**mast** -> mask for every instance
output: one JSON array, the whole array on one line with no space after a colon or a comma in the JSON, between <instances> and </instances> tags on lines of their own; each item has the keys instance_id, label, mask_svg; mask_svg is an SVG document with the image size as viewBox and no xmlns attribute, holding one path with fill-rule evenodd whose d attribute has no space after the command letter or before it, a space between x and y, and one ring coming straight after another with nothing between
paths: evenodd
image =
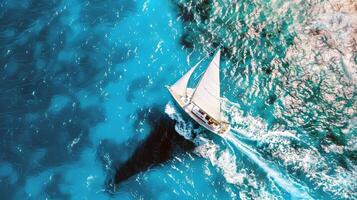
<instances>
[{"instance_id":1,"label":"mast","mask_svg":"<svg viewBox=\"0 0 357 200\"><path fill-rule=\"evenodd\" d=\"M211 62L201 78L192 96L191 101L192 102L199 107L204 111L211 117L220 122L221 118L220 99L220 80L219 75L220 55L219 49Z\"/></svg>"}]
</instances>

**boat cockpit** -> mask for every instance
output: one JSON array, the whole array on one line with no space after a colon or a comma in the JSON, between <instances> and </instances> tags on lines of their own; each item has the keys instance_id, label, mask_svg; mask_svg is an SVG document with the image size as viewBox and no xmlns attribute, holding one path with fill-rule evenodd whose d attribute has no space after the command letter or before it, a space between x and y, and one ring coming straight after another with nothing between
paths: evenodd
<instances>
[{"instance_id":1,"label":"boat cockpit","mask_svg":"<svg viewBox=\"0 0 357 200\"><path fill-rule=\"evenodd\" d=\"M211 117L204 111L197 106L195 104L192 109L192 112L204 122L210 126L215 129L219 129L220 127L219 123L214 119Z\"/></svg>"}]
</instances>

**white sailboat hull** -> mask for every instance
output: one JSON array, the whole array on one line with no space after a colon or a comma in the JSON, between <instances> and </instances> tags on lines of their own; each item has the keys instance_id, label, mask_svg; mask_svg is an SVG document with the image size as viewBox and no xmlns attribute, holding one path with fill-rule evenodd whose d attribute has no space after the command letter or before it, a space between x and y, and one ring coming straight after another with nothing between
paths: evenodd
<instances>
[{"instance_id":1,"label":"white sailboat hull","mask_svg":"<svg viewBox=\"0 0 357 200\"><path fill-rule=\"evenodd\" d=\"M214 126L214 124L209 124L207 119L199 115L199 112L197 115L197 110L195 113L195 104L190 102L190 99L194 90L195 89L187 88L187 96L186 98L181 96L177 94L169 87L167 87L174 100L176 101L177 105L183 109L188 115L200 125L204 127L211 132L215 133L216 134L223 134L227 133L230 129L230 127L228 123L224 122L218 122L217 126Z\"/></svg>"}]
</instances>

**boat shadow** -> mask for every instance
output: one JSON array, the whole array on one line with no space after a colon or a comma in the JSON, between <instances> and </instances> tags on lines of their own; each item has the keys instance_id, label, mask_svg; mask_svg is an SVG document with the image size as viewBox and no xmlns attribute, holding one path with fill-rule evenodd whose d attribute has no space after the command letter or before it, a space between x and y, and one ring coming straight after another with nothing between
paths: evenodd
<instances>
[{"instance_id":1,"label":"boat shadow","mask_svg":"<svg viewBox=\"0 0 357 200\"><path fill-rule=\"evenodd\" d=\"M137 113L137 122L145 121L149 125L151 130L146 139L140 144L136 148L128 159L117 167L114 174L108 179L107 188L108 192L113 194L117 191L121 184L123 184L129 179L137 174L158 166L165 163L175 155L191 151L195 148L195 144L193 142L186 139L175 131L175 121L171 119L168 115L166 115L162 109L165 106L154 106L156 107L147 108L142 110Z\"/></svg>"}]
</instances>

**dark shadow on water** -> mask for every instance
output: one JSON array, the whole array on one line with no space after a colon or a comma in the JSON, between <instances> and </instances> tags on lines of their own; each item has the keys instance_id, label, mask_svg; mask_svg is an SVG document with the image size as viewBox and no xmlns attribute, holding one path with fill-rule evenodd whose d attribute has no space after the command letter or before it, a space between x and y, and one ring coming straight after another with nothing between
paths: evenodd
<instances>
[{"instance_id":1,"label":"dark shadow on water","mask_svg":"<svg viewBox=\"0 0 357 200\"><path fill-rule=\"evenodd\" d=\"M137 113L137 122L144 121L149 125L151 130L147 138L140 144L137 147L129 158L123 163L119 165L115 172L115 174L108 186L112 188L119 185L133 176L139 173L164 163L173 157L173 155L191 151L195 148L194 143L186 139L175 131L175 121L169 118L162 110L163 106L159 107L147 108ZM117 151L118 157L121 153Z\"/></svg>"}]
</instances>

